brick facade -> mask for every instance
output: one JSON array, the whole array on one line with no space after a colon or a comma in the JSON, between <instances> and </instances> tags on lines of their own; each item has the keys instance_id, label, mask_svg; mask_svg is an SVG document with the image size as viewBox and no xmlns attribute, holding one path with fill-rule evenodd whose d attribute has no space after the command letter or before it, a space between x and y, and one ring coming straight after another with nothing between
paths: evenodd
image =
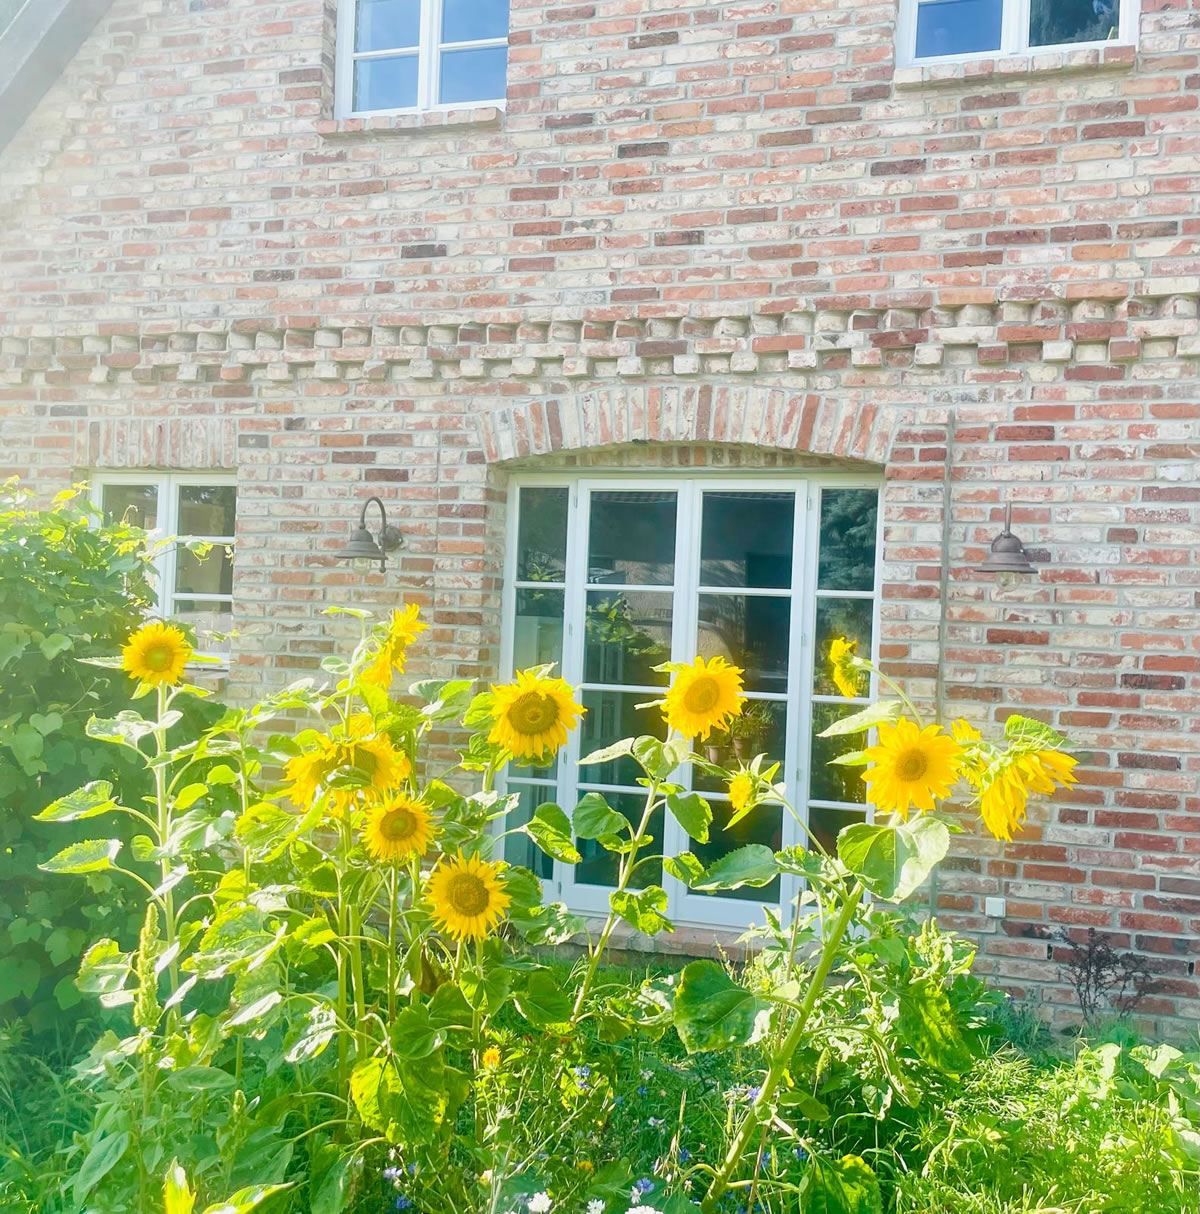
<instances>
[{"instance_id":1,"label":"brick facade","mask_svg":"<svg viewBox=\"0 0 1200 1214\"><path fill-rule=\"evenodd\" d=\"M118 0L0 161L0 464L49 492L95 468L237 469L239 502L233 694L243 698L309 671L338 643L322 605L417 599L433 619L424 662L438 672L487 677L497 667L505 476L515 463L557 461L602 466L855 462L886 470L883 657L919 694L983 725L1022 710L1062 727L1084 751L1083 781L1008 848L966 836L935 890L942 921L978 934L981 971L1069 1016L1046 935L1093 924L1152 959L1159 987L1143 1009L1164 1030L1200 1016L1200 385L1200 3L1143 2L1140 45L941 67L895 69L893 6L872 0L513 1L508 107L350 121L332 119L333 0ZM386 575L363 579L330 560L369 492L396 508L408 545ZM1015 528L1042 564L1037 578L1006 587L972 572L1012 500ZM992 895L1008 899L1002 921L983 915Z\"/></svg>"}]
</instances>

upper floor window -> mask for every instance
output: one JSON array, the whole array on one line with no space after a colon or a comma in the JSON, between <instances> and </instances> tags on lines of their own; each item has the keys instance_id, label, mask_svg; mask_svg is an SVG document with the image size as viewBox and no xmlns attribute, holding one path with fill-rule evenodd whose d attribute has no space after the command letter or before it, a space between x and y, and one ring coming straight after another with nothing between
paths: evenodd
<instances>
[{"instance_id":1,"label":"upper floor window","mask_svg":"<svg viewBox=\"0 0 1200 1214\"><path fill-rule=\"evenodd\" d=\"M474 103L503 101L506 90L509 0L338 0L336 108L340 116L402 110L426 110Z\"/></svg>"},{"instance_id":2,"label":"upper floor window","mask_svg":"<svg viewBox=\"0 0 1200 1214\"><path fill-rule=\"evenodd\" d=\"M524 822L543 801L570 807L586 792L601 792L612 807L637 819L645 796L629 758L580 769L577 758L628 735L666 736L661 713L642 706L661 695L669 677L653 668L664 662L723 656L744 670L748 703L730 736L712 735L705 747L711 761L729 764L763 751L776 760L806 826L830 848L840 828L868 814L860 768L829 764L837 754L860 747L862 738L816 736L851 705L831 682L827 657L835 636L853 638L864 656L872 653L878 618L878 483L835 473L806 478L759 472L746 476L529 476L514 485L506 587L505 661L510 670L555 662L588 711L552 766L511 766L506 789L520 796L519 819ZM675 777L711 802L715 824L709 842L690 841L673 817L652 822L658 853L690 850L709 866L724 853L751 842L777 848L805 842L804 829L778 806L763 806L728 830L722 827L732 813L725 787L703 771L687 769ZM679 922L731 926L749 924L762 903L788 907L797 888L793 877L727 894L699 894L674 881L657 863L644 863L634 882L660 884L668 891L670 914ZM522 834L505 839L509 862L532 866L576 910L604 911L616 876L615 857L592 841L579 840L580 864L560 864L534 852ZM864 704L872 689L863 676L858 701Z\"/></svg>"},{"instance_id":3,"label":"upper floor window","mask_svg":"<svg viewBox=\"0 0 1200 1214\"><path fill-rule=\"evenodd\" d=\"M1132 43L1136 40L1137 0L901 0L899 32L900 62L915 63L932 60L1020 54L1057 49L1101 45L1107 42Z\"/></svg>"},{"instance_id":4,"label":"upper floor window","mask_svg":"<svg viewBox=\"0 0 1200 1214\"><path fill-rule=\"evenodd\" d=\"M138 471L96 474L92 479L94 500L107 519L123 519L159 537L173 537L176 542L159 547L154 559L155 589L161 617L177 620L194 628L198 653L223 657L228 656L233 604L233 551L236 511L236 490L234 477L217 473L165 473ZM212 545L203 555L187 545L196 542Z\"/></svg>"}]
</instances>

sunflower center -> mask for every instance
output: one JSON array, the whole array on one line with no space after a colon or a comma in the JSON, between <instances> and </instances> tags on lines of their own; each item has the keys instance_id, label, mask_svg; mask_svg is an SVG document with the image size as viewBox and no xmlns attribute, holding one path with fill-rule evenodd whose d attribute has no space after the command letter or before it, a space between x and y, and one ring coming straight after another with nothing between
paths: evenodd
<instances>
[{"instance_id":1,"label":"sunflower center","mask_svg":"<svg viewBox=\"0 0 1200 1214\"><path fill-rule=\"evenodd\" d=\"M378 828L381 835L392 842L404 842L411 838L416 832L417 822L415 815L406 809L391 809L379 819Z\"/></svg>"},{"instance_id":2,"label":"sunflower center","mask_svg":"<svg viewBox=\"0 0 1200 1214\"><path fill-rule=\"evenodd\" d=\"M170 667L174 658L174 651L172 647L164 644L149 646L142 655L146 666L155 671L163 671Z\"/></svg>"},{"instance_id":3,"label":"sunflower center","mask_svg":"<svg viewBox=\"0 0 1200 1214\"><path fill-rule=\"evenodd\" d=\"M544 696L537 692L527 692L518 698L513 704L508 713L509 723L516 732L526 735L537 735L545 732L557 723L559 715L558 706L552 698Z\"/></svg>"},{"instance_id":4,"label":"sunflower center","mask_svg":"<svg viewBox=\"0 0 1200 1214\"><path fill-rule=\"evenodd\" d=\"M721 697L721 689L716 680L709 677L703 677L695 680L688 687L683 697L683 703L686 710L694 714L703 714L711 711L717 704Z\"/></svg>"},{"instance_id":5,"label":"sunflower center","mask_svg":"<svg viewBox=\"0 0 1200 1214\"><path fill-rule=\"evenodd\" d=\"M926 773L928 766L928 759L924 751L918 748L911 748L900 753L895 764L895 770L898 777L905 781L917 781Z\"/></svg>"},{"instance_id":6,"label":"sunflower center","mask_svg":"<svg viewBox=\"0 0 1200 1214\"><path fill-rule=\"evenodd\" d=\"M455 875L448 884L446 892L447 901L456 913L466 917L472 917L482 914L489 907L490 897L488 887L482 879L472 873L461 873Z\"/></svg>"}]
</instances>

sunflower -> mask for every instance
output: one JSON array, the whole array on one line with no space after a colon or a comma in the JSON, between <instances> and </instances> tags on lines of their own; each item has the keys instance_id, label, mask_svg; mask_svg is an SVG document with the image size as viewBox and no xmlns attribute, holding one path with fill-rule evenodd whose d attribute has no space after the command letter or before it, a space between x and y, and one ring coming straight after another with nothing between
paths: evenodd
<instances>
[{"instance_id":1,"label":"sunflower","mask_svg":"<svg viewBox=\"0 0 1200 1214\"><path fill-rule=\"evenodd\" d=\"M958 777L962 762L962 749L955 739L942 733L940 725L932 725L922 728L905 717L894 724L882 724L878 727L879 743L864 752L870 764L862 777L868 786L868 799L880 809L893 811L906 818L911 807L925 812L933 810L935 798L943 798L949 794Z\"/></svg>"},{"instance_id":2,"label":"sunflower","mask_svg":"<svg viewBox=\"0 0 1200 1214\"><path fill-rule=\"evenodd\" d=\"M379 862L394 862L425 854L435 833L430 808L421 801L399 793L377 803L368 810L363 833L363 841L368 854Z\"/></svg>"},{"instance_id":3,"label":"sunflower","mask_svg":"<svg viewBox=\"0 0 1200 1214\"><path fill-rule=\"evenodd\" d=\"M145 625L130 636L122 651L122 667L133 677L146 684L171 686L179 682L192 652L192 648L179 628L156 622Z\"/></svg>"},{"instance_id":4,"label":"sunflower","mask_svg":"<svg viewBox=\"0 0 1200 1214\"><path fill-rule=\"evenodd\" d=\"M443 860L429 877L428 896L435 923L444 932L461 940L484 938L500 921L512 900L499 877L502 865L498 862L484 862L476 855L465 859L460 851L456 857Z\"/></svg>"},{"instance_id":5,"label":"sunflower","mask_svg":"<svg viewBox=\"0 0 1200 1214\"><path fill-rule=\"evenodd\" d=\"M847 698L857 698L860 694L858 684L858 673L852 664L858 642L840 636L834 638L830 646L829 657L832 669L831 676L840 693Z\"/></svg>"},{"instance_id":6,"label":"sunflower","mask_svg":"<svg viewBox=\"0 0 1200 1214\"><path fill-rule=\"evenodd\" d=\"M1054 749L1005 755L999 766L990 770L991 778L981 785L979 799L980 814L986 828L997 838L1008 842L1023 823L1030 792L1051 795L1059 785L1068 786L1077 782L1074 772L1077 760Z\"/></svg>"},{"instance_id":7,"label":"sunflower","mask_svg":"<svg viewBox=\"0 0 1200 1214\"><path fill-rule=\"evenodd\" d=\"M517 758L539 759L551 757L566 741L569 730L573 729L585 710L575 701L572 687L560 678L540 677L524 671L516 673L515 683L492 687L494 723L487 740L504 748Z\"/></svg>"},{"instance_id":8,"label":"sunflower","mask_svg":"<svg viewBox=\"0 0 1200 1214\"><path fill-rule=\"evenodd\" d=\"M334 813L345 814L361 796L366 801L376 801L400 786L411 773L411 765L406 755L395 747L386 735L368 733L373 724L368 716L361 714L352 719L340 736L323 735L316 738L310 749L289 760L285 768L285 779L288 783L287 794L294 803L305 809L320 796L327 793ZM352 767L366 777L367 783L363 786L328 789L328 782L339 770Z\"/></svg>"},{"instance_id":9,"label":"sunflower","mask_svg":"<svg viewBox=\"0 0 1200 1214\"><path fill-rule=\"evenodd\" d=\"M728 784L728 792L732 808L735 814L739 816L744 813L754 794L754 780L748 771L739 771L730 780Z\"/></svg>"},{"instance_id":10,"label":"sunflower","mask_svg":"<svg viewBox=\"0 0 1200 1214\"><path fill-rule=\"evenodd\" d=\"M740 713L745 700L742 690L742 670L730 664L721 656L707 660L699 656L691 663L667 663L662 668L677 675L665 696L663 714L668 726L687 738L697 737L705 740L714 728L724 728L732 718Z\"/></svg>"},{"instance_id":11,"label":"sunflower","mask_svg":"<svg viewBox=\"0 0 1200 1214\"><path fill-rule=\"evenodd\" d=\"M390 686L395 673L404 673L408 647L415 641L419 634L427 629L428 625L419 620L419 605L407 604L402 609L394 611L378 653L363 671L362 678L367 683L386 688Z\"/></svg>"}]
</instances>

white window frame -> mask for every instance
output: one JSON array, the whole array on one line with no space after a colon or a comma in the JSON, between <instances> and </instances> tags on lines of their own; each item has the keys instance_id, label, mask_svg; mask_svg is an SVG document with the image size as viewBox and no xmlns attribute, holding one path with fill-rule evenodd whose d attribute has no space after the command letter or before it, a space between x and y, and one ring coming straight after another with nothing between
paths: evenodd
<instances>
[{"instance_id":1,"label":"white window frame","mask_svg":"<svg viewBox=\"0 0 1200 1214\"><path fill-rule=\"evenodd\" d=\"M338 0L337 10L334 100L335 116L341 118L444 111L475 106L505 107L505 96L444 103L439 102L441 55L443 51L508 46L508 37L452 42L441 42L443 0L420 0L419 28L415 56L418 60L417 100L413 106L376 110L355 110L354 105L355 64L361 60L390 58L414 49L407 47L358 52L355 48L357 0Z\"/></svg>"},{"instance_id":2,"label":"white window frame","mask_svg":"<svg viewBox=\"0 0 1200 1214\"><path fill-rule=\"evenodd\" d=\"M157 613L165 620L174 617L176 597L199 602L225 602L228 596L199 594L176 595L175 588L179 550L182 544L195 541L234 546L237 537L182 534L178 531L179 511L179 489L189 485L215 487L230 486L237 490L237 474L223 471L176 472L125 470L117 471L95 470L90 477L90 497L97 510L103 510L103 489L111 485L155 485L157 492L156 525L147 533L158 539L174 536L179 542L163 545L153 557ZM197 650L197 655L227 663L230 655ZM228 598L232 608L234 599L231 594Z\"/></svg>"},{"instance_id":3,"label":"white window frame","mask_svg":"<svg viewBox=\"0 0 1200 1214\"><path fill-rule=\"evenodd\" d=\"M1031 0L1003 0L1000 47L951 55L916 57L917 20L919 0L900 0L897 27L897 65L901 67L919 67L928 65L1027 55L1033 56L1112 46L1136 46L1140 19L1140 0L1122 0L1117 36L1111 39L1032 46L1028 43Z\"/></svg>"},{"instance_id":4,"label":"white window frame","mask_svg":"<svg viewBox=\"0 0 1200 1214\"><path fill-rule=\"evenodd\" d=\"M875 680L859 702L813 693L816 602L820 597L873 599L871 660L877 661L880 639L883 514L882 476L770 469L751 473L698 469L655 475L613 472L521 473L510 478L502 607L501 674L506 679L513 673L517 589L544 584L518 582L518 495L523 488L564 488L568 490L567 551L562 672L575 685L583 669L583 630L572 623L582 617L585 594L589 512L582 506L588 491L616 489L677 492L676 588L699 586L697 562L700 547L701 495L706 490L793 492L796 496L796 524L793 529L793 584L790 592L798 608L792 612L786 699L788 721L785 748L780 772L799 815L806 816L809 803L844 809L845 805L810 800L812 704L831 701L860 707L876 696ZM817 590L821 494L824 488L866 488L880 493L876 540L875 584L871 591ZM739 929L761 921L761 901L695 894L664 871L661 882L668 896L667 914L679 927ZM559 754L553 779L512 772L513 787L541 786L570 812L580 783L594 784L580 770L581 734L574 730ZM574 884L572 865L553 862L552 894L578 912L597 915L607 912L609 887ZM691 661L699 594L689 597L683 614L672 621L672 661ZM801 880L787 873L780 878L780 903L772 907L788 925ZM682 827L666 813L662 852L670 856L690 847ZM806 845L802 828L782 811L782 846ZM874 818L870 804L861 806L868 822ZM648 699L662 695L662 687L649 689Z\"/></svg>"}]
</instances>

